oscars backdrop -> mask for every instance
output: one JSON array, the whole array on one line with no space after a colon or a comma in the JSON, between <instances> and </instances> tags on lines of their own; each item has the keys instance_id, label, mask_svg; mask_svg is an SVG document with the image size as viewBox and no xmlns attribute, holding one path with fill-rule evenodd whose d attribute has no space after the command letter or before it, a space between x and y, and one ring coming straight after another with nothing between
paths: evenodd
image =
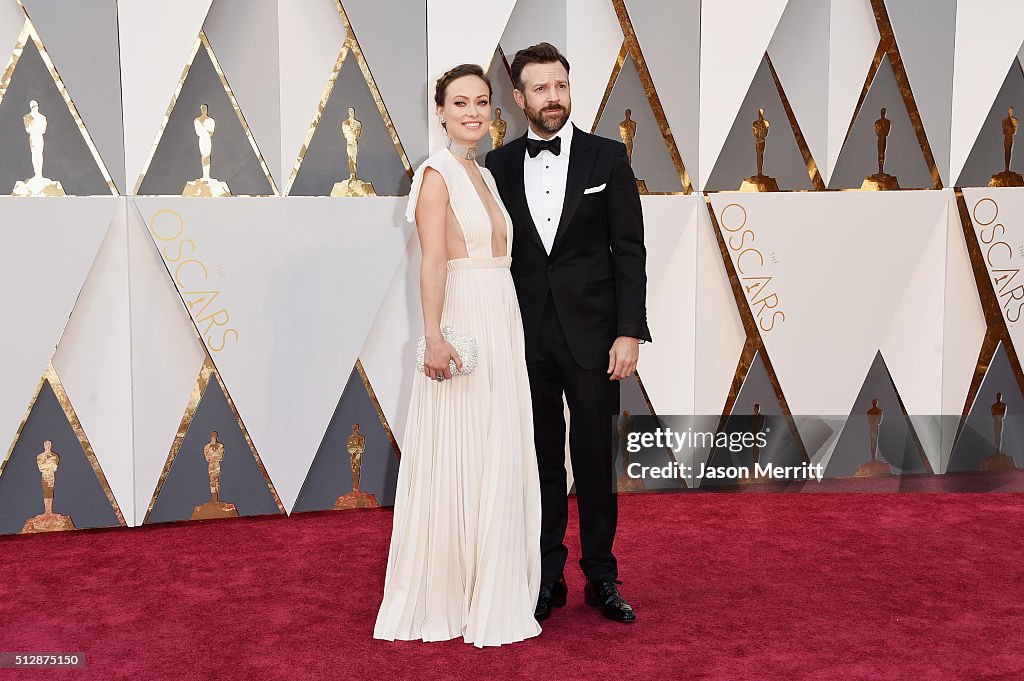
<instances>
[{"instance_id":1,"label":"oscars backdrop","mask_svg":"<svg viewBox=\"0 0 1024 681\"><path fill-rule=\"evenodd\" d=\"M0 534L391 505L414 370L415 339L421 334L416 231L403 218L413 170L445 141L432 105L434 79L457 62L480 62L492 79L494 111L483 153L527 131L513 95L509 64L517 49L545 40L560 46L571 62L572 119L579 128L624 142L642 196L648 252L650 343L642 347L638 377L624 381L616 427L623 444L640 416L698 415L725 431L749 424L772 433L765 447L733 452L707 447L647 456L641 463L820 465L826 477L934 475L1024 468L1024 374L1016 347L1024 341L1024 134L1024 4L944 0L498 0L469 7L451 0L409 0L392 12L369 0L0 0L0 50L9 55L0 80L0 213L6 234L1 276L6 331L0 342L0 433L10 443L0 465ZM700 486L697 480L629 480L622 448L620 491Z\"/></svg>"}]
</instances>

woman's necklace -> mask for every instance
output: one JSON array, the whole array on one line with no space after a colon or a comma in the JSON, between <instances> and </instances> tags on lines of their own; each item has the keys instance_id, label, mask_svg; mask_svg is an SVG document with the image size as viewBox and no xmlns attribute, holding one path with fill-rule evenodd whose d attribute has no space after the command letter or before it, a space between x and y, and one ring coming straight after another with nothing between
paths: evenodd
<instances>
[{"instance_id":1,"label":"woman's necklace","mask_svg":"<svg viewBox=\"0 0 1024 681\"><path fill-rule=\"evenodd\" d=\"M448 147L449 151L457 158L460 158L471 161L475 160L477 156L477 149L476 145L470 147L466 147L456 143L453 139L449 138Z\"/></svg>"}]
</instances>

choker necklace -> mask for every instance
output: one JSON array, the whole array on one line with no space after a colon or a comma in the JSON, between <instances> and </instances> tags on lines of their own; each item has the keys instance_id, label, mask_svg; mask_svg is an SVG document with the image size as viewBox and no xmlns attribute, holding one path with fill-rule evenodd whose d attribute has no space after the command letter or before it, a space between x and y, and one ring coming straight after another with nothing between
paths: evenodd
<instances>
[{"instance_id":1,"label":"choker necklace","mask_svg":"<svg viewBox=\"0 0 1024 681\"><path fill-rule=\"evenodd\" d=\"M457 158L461 158L467 160L474 161L477 156L477 149L476 145L470 147L466 147L456 143L453 139L449 138L447 147L452 154Z\"/></svg>"}]
</instances>

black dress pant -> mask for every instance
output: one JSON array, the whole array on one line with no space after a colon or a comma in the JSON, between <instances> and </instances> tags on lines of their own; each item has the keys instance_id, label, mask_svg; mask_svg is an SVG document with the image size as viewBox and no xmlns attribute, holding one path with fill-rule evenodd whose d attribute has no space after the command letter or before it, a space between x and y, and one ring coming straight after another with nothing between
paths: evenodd
<instances>
[{"instance_id":1,"label":"black dress pant","mask_svg":"<svg viewBox=\"0 0 1024 681\"><path fill-rule=\"evenodd\" d=\"M567 480L565 466L565 423L562 397L564 392L570 415L569 445L578 506L582 553L580 566L589 580L617 578L617 566L612 550L617 518L617 505L613 451L616 435L613 425L619 409L619 382L609 380L606 366L586 370L576 363L568 346L552 300L549 294L542 322L536 355L526 357L530 380L542 502L541 546L542 564L542 582L554 582L562 575L568 554L564 541L568 516Z\"/></svg>"}]
</instances>

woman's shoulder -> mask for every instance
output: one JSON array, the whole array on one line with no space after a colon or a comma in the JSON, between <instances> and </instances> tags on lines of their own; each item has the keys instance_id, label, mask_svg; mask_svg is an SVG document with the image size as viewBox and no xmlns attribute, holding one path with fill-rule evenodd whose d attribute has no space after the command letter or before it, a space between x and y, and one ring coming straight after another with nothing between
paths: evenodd
<instances>
[{"instance_id":1,"label":"woman's shoulder","mask_svg":"<svg viewBox=\"0 0 1024 681\"><path fill-rule=\"evenodd\" d=\"M445 147L432 154L419 165L414 175L422 175L428 167L438 171L447 180L453 159L450 153Z\"/></svg>"}]
</instances>

